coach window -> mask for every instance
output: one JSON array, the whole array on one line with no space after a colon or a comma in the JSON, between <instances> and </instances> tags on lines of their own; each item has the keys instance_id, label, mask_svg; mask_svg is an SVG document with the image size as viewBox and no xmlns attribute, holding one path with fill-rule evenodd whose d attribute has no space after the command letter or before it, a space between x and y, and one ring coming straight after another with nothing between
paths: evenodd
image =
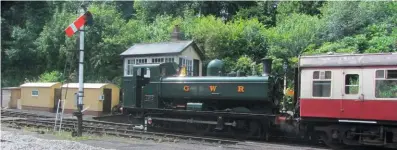
<instances>
[{"instance_id":1,"label":"coach window","mask_svg":"<svg viewBox=\"0 0 397 150\"><path fill-rule=\"evenodd\" d=\"M357 74L346 74L345 79L345 94L358 94L359 90L359 75Z\"/></svg>"},{"instance_id":2,"label":"coach window","mask_svg":"<svg viewBox=\"0 0 397 150\"><path fill-rule=\"evenodd\" d=\"M312 94L313 97L330 97L331 93L331 80L332 76L331 71L314 71L313 74Z\"/></svg>"},{"instance_id":3,"label":"coach window","mask_svg":"<svg viewBox=\"0 0 397 150\"><path fill-rule=\"evenodd\" d=\"M397 70L395 69L393 70L378 70L376 71L375 86L375 97L378 98L397 98Z\"/></svg>"}]
</instances>

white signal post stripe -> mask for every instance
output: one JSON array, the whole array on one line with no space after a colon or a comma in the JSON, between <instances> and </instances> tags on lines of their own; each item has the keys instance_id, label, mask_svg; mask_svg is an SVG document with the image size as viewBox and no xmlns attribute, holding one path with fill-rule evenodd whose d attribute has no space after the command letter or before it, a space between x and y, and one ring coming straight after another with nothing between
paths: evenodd
<instances>
[{"instance_id":1,"label":"white signal post stripe","mask_svg":"<svg viewBox=\"0 0 397 150\"><path fill-rule=\"evenodd\" d=\"M73 23L69 25L72 29L74 33L78 31L78 30L75 25L74 23Z\"/></svg>"}]
</instances>

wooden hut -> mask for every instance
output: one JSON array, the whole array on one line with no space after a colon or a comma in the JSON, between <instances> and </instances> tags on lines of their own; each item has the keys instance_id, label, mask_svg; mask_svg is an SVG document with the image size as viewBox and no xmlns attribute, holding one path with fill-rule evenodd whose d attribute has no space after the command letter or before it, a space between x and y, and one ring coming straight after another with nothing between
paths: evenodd
<instances>
[{"instance_id":1,"label":"wooden hut","mask_svg":"<svg viewBox=\"0 0 397 150\"><path fill-rule=\"evenodd\" d=\"M56 104L57 99L56 94L57 90L56 89L60 88L61 84L62 83L56 82L50 82L48 83L27 83L23 84L20 86L21 90L21 101L22 109L33 110L37 110L53 112Z\"/></svg>"},{"instance_id":2,"label":"wooden hut","mask_svg":"<svg viewBox=\"0 0 397 150\"><path fill-rule=\"evenodd\" d=\"M103 114L107 114L111 112L111 110L114 106L119 104L119 93L120 89L116 85L109 83L84 83L84 88L83 109L85 109L84 114L87 115L99 116ZM79 83L70 83L62 85L62 99L65 99L65 113L72 113L77 110L77 98ZM66 100L64 96L65 96L66 94Z\"/></svg>"},{"instance_id":3,"label":"wooden hut","mask_svg":"<svg viewBox=\"0 0 397 150\"><path fill-rule=\"evenodd\" d=\"M4 87L6 88L2 88L1 95L2 95L1 100L1 107L4 108L9 108L14 109L18 108L18 101L20 104L20 101L19 101L21 97L21 91L20 87Z\"/></svg>"}]
</instances>

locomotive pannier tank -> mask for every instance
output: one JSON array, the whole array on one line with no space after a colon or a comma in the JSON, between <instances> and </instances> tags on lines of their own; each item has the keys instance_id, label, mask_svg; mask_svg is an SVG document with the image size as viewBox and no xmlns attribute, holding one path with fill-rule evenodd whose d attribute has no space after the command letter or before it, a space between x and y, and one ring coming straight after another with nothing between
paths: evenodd
<instances>
[{"instance_id":1,"label":"locomotive pannier tank","mask_svg":"<svg viewBox=\"0 0 397 150\"><path fill-rule=\"evenodd\" d=\"M183 109L206 110L217 110L234 109L244 107L244 109L248 108L250 111L261 104L261 106L267 105L271 106L272 104L269 98L269 74L270 64L268 59L264 59L263 65L265 69L264 70L262 76L240 76L232 77L223 75L223 65L222 61L215 59L208 64L207 71L207 76L201 77L166 77L161 79L160 98L166 102L171 102L178 107ZM264 112L264 107L257 109L262 109Z\"/></svg>"},{"instance_id":2,"label":"locomotive pannier tank","mask_svg":"<svg viewBox=\"0 0 397 150\"><path fill-rule=\"evenodd\" d=\"M223 77L189 77L188 78L182 77L168 77L163 79L161 83L161 92L162 98L172 98L176 99L197 100L233 100L256 101L268 101L268 77Z\"/></svg>"}]
</instances>

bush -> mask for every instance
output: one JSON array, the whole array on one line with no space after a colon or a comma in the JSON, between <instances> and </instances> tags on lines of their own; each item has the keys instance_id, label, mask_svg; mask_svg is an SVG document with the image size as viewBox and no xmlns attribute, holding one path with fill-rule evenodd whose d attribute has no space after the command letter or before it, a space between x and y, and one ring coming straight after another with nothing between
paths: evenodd
<instances>
[{"instance_id":1,"label":"bush","mask_svg":"<svg viewBox=\"0 0 397 150\"><path fill-rule=\"evenodd\" d=\"M58 71L52 71L50 72L46 72L42 74L39 76L39 80L37 81L42 82L62 82L63 80L63 74Z\"/></svg>"}]
</instances>

